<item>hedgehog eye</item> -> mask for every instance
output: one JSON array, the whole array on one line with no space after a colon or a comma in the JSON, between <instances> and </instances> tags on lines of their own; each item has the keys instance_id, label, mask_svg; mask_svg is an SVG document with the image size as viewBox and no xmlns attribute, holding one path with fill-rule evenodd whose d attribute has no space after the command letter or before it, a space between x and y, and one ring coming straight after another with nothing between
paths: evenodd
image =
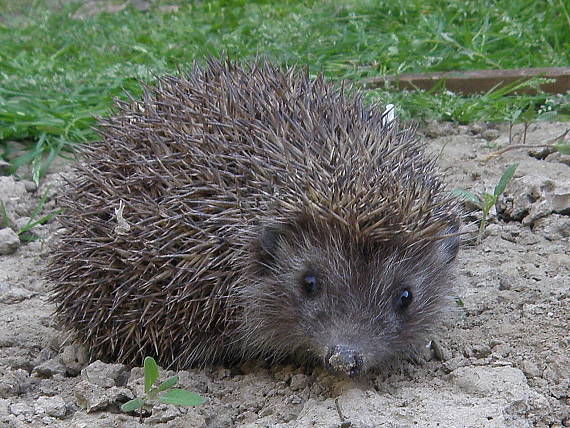
<instances>
[{"instance_id":1,"label":"hedgehog eye","mask_svg":"<svg viewBox=\"0 0 570 428\"><path fill-rule=\"evenodd\" d=\"M407 289L404 289L401 293L398 299L398 305L400 309L404 309L408 307L411 303L413 299L413 295L411 291Z\"/></svg>"},{"instance_id":2,"label":"hedgehog eye","mask_svg":"<svg viewBox=\"0 0 570 428\"><path fill-rule=\"evenodd\" d=\"M317 292L318 288L318 284L316 276L312 274L305 274L302 279L302 285L304 290L309 297L313 297Z\"/></svg>"}]
</instances>

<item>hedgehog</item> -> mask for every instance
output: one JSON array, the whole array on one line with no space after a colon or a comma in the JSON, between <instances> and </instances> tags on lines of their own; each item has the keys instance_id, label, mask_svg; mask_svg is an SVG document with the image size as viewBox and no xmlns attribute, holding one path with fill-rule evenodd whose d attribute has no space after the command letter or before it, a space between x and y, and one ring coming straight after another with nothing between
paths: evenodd
<instances>
[{"instance_id":1,"label":"hedgehog","mask_svg":"<svg viewBox=\"0 0 570 428\"><path fill-rule=\"evenodd\" d=\"M251 359L277 362L290 358L321 365L334 372L354 377L410 353L426 340L448 306L462 215L457 201L449 194L434 159L426 155L414 128L388 120L381 106L367 104L358 90L327 82L322 75L311 77L305 68L275 66L263 59L239 64L227 59L211 59L175 76L159 77L153 86L145 86L143 97L117 101L111 116L98 121L99 141L82 149L72 177L59 201L64 211L60 219L65 232L55 248L47 273L53 285L51 295L58 321L88 348L91 358L133 364L152 354L163 365L177 369Z\"/></svg>"}]
</instances>

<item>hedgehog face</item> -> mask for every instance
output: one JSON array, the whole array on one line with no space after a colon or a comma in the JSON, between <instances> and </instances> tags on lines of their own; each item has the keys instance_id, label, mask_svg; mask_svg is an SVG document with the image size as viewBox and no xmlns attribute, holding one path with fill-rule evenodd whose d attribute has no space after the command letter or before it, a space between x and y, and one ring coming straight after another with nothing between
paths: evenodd
<instances>
[{"instance_id":1,"label":"hedgehog face","mask_svg":"<svg viewBox=\"0 0 570 428\"><path fill-rule=\"evenodd\" d=\"M309 359L319 359L329 370L353 376L382 365L393 357L410 352L413 346L424 341L440 312L444 309L449 291L449 268L457 252L457 237L431 241L419 249L412 250L394 242L386 242L381 245L364 247L341 236L329 236L305 231L262 237L261 246L264 250L255 280L243 290L245 321L248 325L242 330L250 333L243 341L250 351L272 348L271 353L284 356L293 353Z\"/></svg>"}]
</instances>

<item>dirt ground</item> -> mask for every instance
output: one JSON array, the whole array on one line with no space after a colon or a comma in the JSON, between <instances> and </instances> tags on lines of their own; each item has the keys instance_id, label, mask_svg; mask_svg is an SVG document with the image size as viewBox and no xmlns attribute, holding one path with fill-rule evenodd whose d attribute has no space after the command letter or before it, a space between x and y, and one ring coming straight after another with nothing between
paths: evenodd
<instances>
[{"instance_id":1,"label":"dirt ground","mask_svg":"<svg viewBox=\"0 0 570 428\"><path fill-rule=\"evenodd\" d=\"M181 372L181 387L203 394L207 403L194 409L158 404L145 418L144 425L174 427L490 427L570 426L570 156L529 149L510 150L494 160L484 161L486 154L509 144L508 126L430 124L420 131L448 176L449 187L490 193L507 165L518 161L519 167L493 215L480 245L468 236L459 255L455 293L464 304L449 315L437 336L429 338L419 361L402 363L397 369L352 380L334 376L320 368L310 369L288 365L269 367L255 360L238 367L215 367ZM0 427L139 427L138 417L120 413L119 406L141 390L142 369L95 362L88 366L83 349L69 341L53 322L47 282L41 277L49 252L49 243L61 232L55 220L32 231L42 239L27 244L19 243L7 229L0 230L0 276ZM33 183L0 176L0 194L13 227L23 224L47 188L50 197L43 212L56 208L67 166L56 167L38 189ZM543 144L566 131L568 124L535 123L529 127L526 144ZM515 126L512 140L519 142L523 127ZM466 225L466 230L476 230L476 224Z\"/></svg>"}]
</instances>

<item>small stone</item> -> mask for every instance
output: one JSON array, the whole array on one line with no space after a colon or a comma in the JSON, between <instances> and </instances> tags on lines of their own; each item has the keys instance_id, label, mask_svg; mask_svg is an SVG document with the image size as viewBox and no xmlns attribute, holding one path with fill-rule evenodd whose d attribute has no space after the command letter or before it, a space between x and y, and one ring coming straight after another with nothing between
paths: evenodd
<instances>
[{"instance_id":1,"label":"small stone","mask_svg":"<svg viewBox=\"0 0 570 428\"><path fill-rule=\"evenodd\" d=\"M504 396L509 397L514 400L524 397L528 393L529 389L526 378L520 369L509 367L463 367L457 369L448 376L451 382L468 394L478 396Z\"/></svg>"},{"instance_id":2,"label":"small stone","mask_svg":"<svg viewBox=\"0 0 570 428\"><path fill-rule=\"evenodd\" d=\"M537 159L542 160L546 159L550 154L556 153L556 149L552 146L547 146L543 147L540 147L528 150L528 155L532 157Z\"/></svg>"},{"instance_id":3,"label":"small stone","mask_svg":"<svg viewBox=\"0 0 570 428\"><path fill-rule=\"evenodd\" d=\"M219 367L212 372L212 377L213 379L218 380L227 379L231 377L231 370L226 368L220 367ZM135 374L136 377L140 377L140 374L136 373L138 374ZM131 378L133 377L133 373L131 370Z\"/></svg>"},{"instance_id":4,"label":"small stone","mask_svg":"<svg viewBox=\"0 0 570 428\"><path fill-rule=\"evenodd\" d=\"M34 407L36 414L43 414L54 417L59 418L63 418L66 413L66 405L62 398L59 396L48 397L44 396L40 396L34 403Z\"/></svg>"},{"instance_id":5,"label":"small stone","mask_svg":"<svg viewBox=\"0 0 570 428\"><path fill-rule=\"evenodd\" d=\"M128 378L128 372L126 366L122 364L107 364L97 360L83 369L81 372L81 377L85 380L93 384L104 387L109 388L109 387L126 385Z\"/></svg>"},{"instance_id":6,"label":"small stone","mask_svg":"<svg viewBox=\"0 0 570 428\"><path fill-rule=\"evenodd\" d=\"M7 174L10 167L10 164L1 158L0 159L0 175L5 175Z\"/></svg>"},{"instance_id":7,"label":"small stone","mask_svg":"<svg viewBox=\"0 0 570 428\"><path fill-rule=\"evenodd\" d=\"M265 407L259 411L258 416L261 418L272 415L274 413L274 409L272 407L268 406Z\"/></svg>"},{"instance_id":8,"label":"small stone","mask_svg":"<svg viewBox=\"0 0 570 428\"><path fill-rule=\"evenodd\" d=\"M552 205L554 212L566 215L570 214L570 193L567 192L562 194L562 190L556 194L552 196Z\"/></svg>"},{"instance_id":9,"label":"small stone","mask_svg":"<svg viewBox=\"0 0 570 428\"><path fill-rule=\"evenodd\" d=\"M19 237L12 229L8 228L0 229L0 255L6 255L14 253L18 247L20 243Z\"/></svg>"},{"instance_id":10,"label":"small stone","mask_svg":"<svg viewBox=\"0 0 570 428\"><path fill-rule=\"evenodd\" d=\"M511 352L511 348L506 344L501 344L494 346L492 350L495 355L502 358L505 358L509 356Z\"/></svg>"},{"instance_id":11,"label":"small stone","mask_svg":"<svg viewBox=\"0 0 570 428\"><path fill-rule=\"evenodd\" d=\"M102 387L84 380L82 380L74 386L74 395L76 399L76 404L81 408L85 409L87 413L104 409L113 404L119 402L125 402L133 398L134 398L132 391L127 388L114 386L108 389Z\"/></svg>"},{"instance_id":12,"label":"small stone","mask_svg":"<svg viewBox=\"0 0 570 428\"><path fill-rule=\"evenodd\" d=\"M306 375L302 374L296 374L291 377L290 386L293 391L297 391L302 390L308 385L308 379Z\"/></svg>"},{"instance_id":13,"label":"small stone","mask_svg":"<svg viewBox=\"0 0 570 428\"><path fill-rule=\"evenodd\" d=\"M49 348L43 348L34 360L34 366L37 366L51 359L56 357L56 355L57 355L53 349Z\"/></svg>"},{"instance_id":14,"label":"small stone","mask_svg":"<svg viewBox=\"0 0 570 428\"><path fill-rule=\"evenodd\" d=\"M485 140L490 141L497 139L500 135L500 134L499 130L495 129L487 129L481 133L481 135Z\"/></svg>"},{"instance_id":15,"label":"small stone","mask_svg":"<svg viewBox=\"0 0 570 428\"><path fill-rule=\"evenodd\" d=\"M31 383L29 377L27 370L19 369L15 370L5 369L5 371L0 372L0 398L6 398L23 394L29 389Z\"/></svg>"},{"instance_id":16,"label":"small stone","mask_svg":"<svg viewBox=\"0 0 570 428\"><path fill-rule=\"evenodd\" d=\"M143 0L132 0L132 5L139 11L140 11L144 12L149 10L151 5L149 1Z\"/></svg>"},{"instance_id":17,"label":"small stone","mask_svg":"<svg viewBox=\"0 0 570 428\"><path fill-rule=\"evenodd\" d=\"M38 188L36 183L32 181L28 180L23 180L22 182L24 185L26 191L30 193L32 193L36 191L37 189Z\"/></svg>"},{"instance_id":18,"label":"small stone","mask_svg":"<svg viewBox=\"0 0 570 428\"><path fill-rule=\"evenodd\" d=\"M550 264L555 272L560 272L563 270L570 270L570 255L565 254L561 254L555 253L557 254L551 254L547 257Z\"/></svg>"},{"instance_id":19,"label":"small stone","mask_svg":"<svg viewBox=\"0 0 570 428\"><path fill-rule=\"evenodd\" d=\"M424 134L430 138L434 138L451 135L457 135L460 131L454 125L448 122L443 122L429 121L423 130Z\"/></svg>"},{"instance_id":20,"label":"small stone","mask_svg":"<svg viewBox=\"0 0 570 428\"><path fill-rule=\"evenodd\" d=\"M489 356L491 354L491 350L489 346L485 345L476 345L472 347L472 351L473 355L474 356L479 359L485 358Z\"/></svg>"},{"instance_id":21,"label":"small stone","mask_svg":"<svg viewBox=\"0 0 570 428\"><path fill-rule=\"evenodd\" d=\"M35 367L32 372L33 376L41 377L45 377L49 378L57 374L65 376L66 372L66 369L59 357L55 357Z\"/></svg>"},{"instance_id":22,"label":"small stone","mask_svg":"<svg viewBox=\"0 0 570 428\"><path fill-rule=\"evenodd\" d=\"M12 414L17 416L21 415L26 416L31 416L34 412L33 408L29 405L26 403L15 403L10 406L10 411Z\"/></svg>"},{"instance_id":23,"label":"small stone","mask_svg":"<svg viewBox=\"0 0 570 428\"><path fill-rule=\"evenodd\" d=\"M48 416L44 416L42 419L42 421L44 424L45 425L49 425L54 423L55 421L56 423L56 418Z\"/></svg>"},{"instance_id":24,"label":"small stone","mask_svg":"<svg viewBox=\"0 0 570 428\"><path fill-rule=\"evenodd\" d=\"M570 217L558 214L551 214L549 216L537 219L534 224L533 232L541 235L548 240L551 241L561 240L570 237Z\"/></svg>"},{"instance_id":25,"label":"small stone","mask_svg":"<svg viewBox=\"0 0 570 428\"><path fill-rule=\"evenodd\" d=\"M503 291L512 289L511 288L511 278L508 278L503 277L499 278L499 290Z\"/></svg>"},{"instance_id":26,"label":"small stone","mask_svg":"<svg viewBox=\"0 0 570 428\"><path fill-rule=\"evenodd\" d=\"M15 181L13 176L0 176L0 195L2 195L2 200L5 201L13 200L17 200L27 193L25 187L25 185L21 182Z\"/></svg>"},{"instance_id":27,"label":"small stone","mask_svg":"<svg viewBox=\"0 0 570 428\"><path fill-rule=\"evenodd\" d=\"M10 414L10 400L6 399L0 399L0 417L6 416Z\"/></svg>"},{"instance_id":28,"label":"small stone","mask_svg":"<svg viewBox=\"0 0 570 428\"><path fill-rule=\"evenodd\" d=\"M151 424L166 423L178 417L181 413L180 409L177 406L171 405L154 406L152 415L145 419L145 423Z\"/></svg>"},{"instance_id":29,"label":"small stone","mask_svg":"<svg viewBox=\"0 0 570 428\"><path fill-rule=\"evenodd\" d=\"M9 283L0 283L0 303L7 304L15 304L30 298L37 294L23 288L18 287L13 285Z\"/></svg>"},{"instance_id":30,"label":"small stone","mask_svg":"<svg viewBox=\"0 0 570 428\"><path fill-rule=\"evenodd\" d=\"M67 373L73 376L78 375L85 366L88 361L87 358L87 353L84 347L80 345L69 345L64 347L62 352L60 356L62 362L67 369Z\"/></svg>"},{"instance_id":31,"label":"small stone","mask_svg":"<svg viewBox=\"0 0 570 428\"><path fill-rule=\"evenodd\" d=\"M448 360L444 362L442 366L442 370L446 373L450 373L459 368L464 366L465 365L465 361L463 358L459 357L455 357Z\"/></svg>"},{"instance_id":32,"label":"small stone","mask_svg":"<svg viewBox=\"0 0 570 428\"><path fill-rule=\"evenodd\" d=\"M89 412L106 408L109 404L108 397L106 396L103 388L97 385L85 381L81 381L74 386L74 394L77 406Z\"/></svg>"},{"instance_id":33,"label":"small stone","mask_svg":"<svg viewBox=\"0 0 570 428\"><path fill-rule=\"evenodd\" d=\"M540 377L541 373L539 368L533 363L529 361L522 361L520 365L520 367L525 376L530 379L538 377Z\"/></svg>"},{"instance_id":34,"label":"small stone","mask_svg":"<svg viewBox=\"0 0 570 428\"><path fill-rule=\"evenodd\" d=\"M31 217L24 216L16 219L15 222L16 230L20 230L26 226L31 222Z\"/></svg>"},{"instance_id":35,"label":"small stone","mask_svg":"<svg viewBox=\"0 0 570 428\"><path fill-rule=\"evenodd\" d=\"M430 346L435 358L440 361L446 361L451 359L452 357L451 351L441 346L438 341L434 340L432 340Z\"/></svg>"},{"instance_id":36,"label":"small stone","mask_svg":"<svg viewBox=\"0 0 570 428\"><path fill-rule=\"evenodd\" d=\"M485 131L487 128L486 124L481 122L477 122L470 124L468 127L470 133L474 135L478 135Z\"/></svg>"}]
</instances>

